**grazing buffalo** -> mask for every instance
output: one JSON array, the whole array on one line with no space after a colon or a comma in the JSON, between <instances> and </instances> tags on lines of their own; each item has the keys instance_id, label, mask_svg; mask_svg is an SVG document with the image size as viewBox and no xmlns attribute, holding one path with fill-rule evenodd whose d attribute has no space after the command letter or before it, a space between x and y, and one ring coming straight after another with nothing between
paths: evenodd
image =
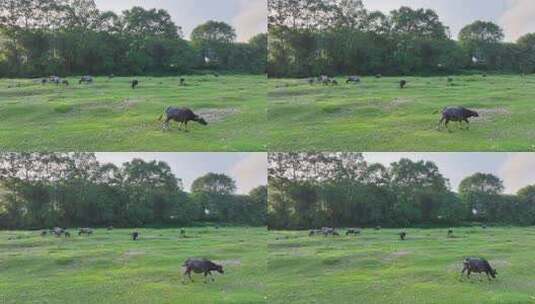
<instances>
[{"instance_id":1,"label":"grazing buffalo","mask_svg":"<svg viewBox=\"0 0 535 304\"><path fill-rule=\"evenodd\" d=\"M357 84L361 82L361 80L359 76L349 76L347 80L346 79L346 84L350 83L354 83Z\"/></svg>"},{"instance_id":2,"label":"grazing buffalo","mask_svg":"<svg viewBox=\"0 0 535 304\"><path fill-rule=\"evenodd\" d=\"M382 227L380 226L376 226L375 229L375 230L379 231L377 230L381 230Z\"/></svg>"},{"instance_id":3,"label":"grazing buffalo","mask_svg":"<svg viewBox=\"0 0 535 304\"><path fill-rule=\"evenodd\" d=\"M191 109L187 108L182 108L168 107L165 112L165 113L160 116L159 120L161 121L164 115L166 116L165 127L168 128L169 126L169 121L173 120L180 123L179 128L183 125L185 126L185 131L188 132L188 121L194 121L206 126L208 123L202 118L195 114Z\"/></svg>"},{"instance_id":4,"label":"grazing buffalo","mask_svg":"<svg viewBox=\"0 0 535 304\"><path fill-rule=\"evenodd\" d=\"M70 238L71 236L70 232L66 231L64 233L64 237L66 238Z\"/></svg>"},{"instance_id":5,"label":"grazing buffalo","mask_svg":"<svg viewBox=\"0 0 535 304\"><path fill-rule=\"evenodd\" d=\"M193 282L191 276L191 272L198 273L204 273L205 283L206 283L207 277L209 274L214 282L215 280L210 272L215 271L221 274L224 274L223 266L214 263L206 259L193 259L189 258L183 265L186 269L183 276L188 276L191 282ZM185 283L185 278L183 278L183 283Z\"/></svg>"},{"instance_id":6,"label":"grazing buffalo","mask_svg":"<svg viewBox=\"0 0 535 304\"><path fill-rule=\"evenodd\" d=\"M377 74L375 77L378 79L382 78L382 74Z\"/></svg>"},{"instance_id":7,"label":"grazing buffalo","mask_svg":"<svg viewBox=\"0 0 535 304\"><path fill-rule=\"evenodd\" d=\"M459 123L462 128L462 123L463 121L469 124L469 118L474 117L479 117L479 114L477 112L467 109L463 107L447 107L442 110L442 117L439 122L439 129L442 124L447 128L450 121L460 122ZM469 128L467 125L467 129Z\"/></svg>"},{"instance_id":8,"label":"grazing buffalo","mask_svg":"<svg viewBox=\"0 0 535 304\"><path fill-rule=\"evenodd\" d=\"M351 228L346 231L346 236L349 235L359 235L361 234L361 230L359 229L353 228Z\"/></svg>"},{"instance_id":9,"label":"grazing buffalo","mask_svg":"<svg viewBox=\"0 0 535 304\"><path fill-rule=\"evenodd\" d=\"M136 231L131 234L132 238L132 240L136 241L139 237L140 233L139 235L139 232Z\"/></svg>"},{"instance_id":10,"label":"grazing buffalo","mask_svg":"<svg viewBox=\"0 0 535 304\"><path fill-rule=\"evenodd\" d=\"M181 86L185 86L186 85L185 81L186 82L185 78L180 78L180 82L179 85Z\"/></svg>"},{"instance_id":11,"label":"grazing buffalo","mask_svg":"<svg viewBox=\"0 0 535 304\"><path fill-rule=\"evenodd\" d=\"M134 80L131 82L131 86L133 90L134 89L139 85L139 81L138 80Z\"/></svg>"},{"instance_id":12,"label":"grazing buffalo","mask_svg":"<svg viewBox=\"0 0 535 304\"><path fill-rule=\"evenodd\" d=\"M407 235L407 233L403 231L399 233L400 238L401 240L405 240L405 239Z\"/></svg>"},{"instance_id":13,"label":"grazing buffalo","mask_svg":"<svg viewBox=\"0 0 535 304\"><path fill-rule=\"evenodd\" d=\"M53 231L53 232L56 237L60 237L65 231L66 230L60 227L54 227L52 231Z\"/></svg>"},{"instance_id":14,"label":"grazing buffalo","mask_svg":"<svg viewBox=\"0 0 535 304\"><path fill-rule=\"evenodd\" d=\"M180 232L180 237L185 238L186 238L186 230L185 229L181 229Z\"/></svg>"},{"instance_id":15,"label":"grazing buffalo","mask_svg":"<svg viewBox=\"0 0 535 304\"><path fill-rule=\"evenodd\" d=\"M84 75L86 76L82 76L80 80L79 79L79 84L86 83L84 84L89 84L93 83L93 77L88 75Z\"/></svg>"},{"instance_id":16,"label":"grazing buffalo","mask_svg":"<svg viewBox=\"0 0 535 304\"><path fill-rule=\"evenodd\" d=\"M45 78L41 79L41 84L43 84L43 85L47 83L49 81Z\"/></svg>"},{"instance_id":17,"label":"grazing buffalo","mask_svg":"<svg viewBox=\"0 0 535 304\"><path fill-rule=\"evenodd\" d=\"M323 227L321 230L324 236L328 236L330 235L335 236L339 236L339 234L336 230L335 228L327 227Z\"/></svg>"},{"instance_id":18,"label":"grazing buffalo","mask_svg":"<svg viewBox=\"0 0 535 304\"><path fill-rule=\"evenodd\" d=\"M464 262L463 261L463 266L464 266L461 272L461 276L466 270L468 279L470 277L471 272L478 273L485 273L490 281L492 276L492 278L496 278L497 273L496 269L492 268L488 261L483 258L466 258Z\"/></svg>"},{"instance_id":19,"label":"grazing buffalo","mask_svg":"<svg viewBox=\"0 0 535 304\"><path fill-rule=\"evenodd\" d=\"M309 232L309 236L311 236L318 235L323 233L322 230L314 229L315 230L310 230Z\"/></svg>"},{"instance_id":20,"label":"grazing buffalo","mask_svg":"<svg viewBox=\"0 0 535 304\"><path fill-rule=\"evenodd\" d=\"M407 85L407 81L405 80L401 80L399 84L401 89L405 89L403 88Z\"/></svg>"},{"instance_id":21,"label":"grazing buffalo","mask_svg":"<svg viewBox=\"0 0 535 304\"><path fill-rule=\"evenodd\" d=\"M44 231L41 231L40 235L42 236L46 236L47 235L47 231L46 230L42 230Z\"/></svg>"},{"instance_id":22,"label":"grazing buffalo","mask_svg":"<svg viewBox=\"0 0 535 304\"><path fill-rule=\"evenodd\" d=\"M453 231L454 230L450 229L448 231L448 237L452 237L453 235Z\"/></svg>"},{"instance_id":23,"label":"grazing buffalo","mask_svg":"<svg viewBox=\"0 0 535 304\"><path fill-rule=\"evenodd\" d=\"M90 228L80 228L78 234L79 236L83 234L89 235L88 236L93 234L93 230Z\"/></svg>"}]
</instances>

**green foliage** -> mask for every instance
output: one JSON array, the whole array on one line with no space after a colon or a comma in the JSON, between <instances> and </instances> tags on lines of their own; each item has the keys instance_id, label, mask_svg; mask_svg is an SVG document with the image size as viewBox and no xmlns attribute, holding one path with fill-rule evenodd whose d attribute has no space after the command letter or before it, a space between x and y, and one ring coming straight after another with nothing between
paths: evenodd
<instances>
[{"instance_id":1,"label":"green foliage","mask_svg":"<svg viewBox=\"0 0 535 304\"><path fill-rule=\"evenodd\" d=\"M479 173L467 178L460 183L458 195L450 189L449 182L439 171L438 167L432 162L416 161L402 159L386 168L379 164L368 163L359 153L271 153L269 159L270 163L269 178L270 195L268 199L269 209L268 223L271 229L307 229L327 226L331 227L392 226L403 227L421 225L457 225L463 222L475 221L495 223L525 225L533 222L533 189L529 187L522 190L517 196L503 195L503 182L495 176Z\"/></svg>"},{"instance_id":2,"label":"green foliage","mask_svg":"<svg viewBox=\"0 0 535 304\"><path fill-rule=\"evenodd\" d=\"M234 195L235 186L226 192L214 187L204 187L201 194L194 193L190 195L182 190L181 182L172 172L167 163L154 161L148 162L138 159L125 163L120 167L110 164L99 164L93 154L87 153L42 154L36 153L2 153L0 157L0 184L2 188L0 199L0 228L40 228L58 226L104 226L187 225L200 221L210 221L254 225L262 225L266 222L261 210L253 210L266 203L267 195L262 195L260 188L256 190L250 195ZM225 176L218 176L230 185L234 185L235 181ZM205 216L202 210L213 210L214 216Z\"/></svg>"},{"instance_id":3,"label":"green foliage","mask_svg":"<svg viewBox=\"0 0 535 304\"><path fill-rule=\"evenodd\" d=\"M0 3L0 32L0 76L19 77L54 75L102 75L111 74L120 75L133 74L138 75L187 73L208 68L255 73L264 73L266 61L265 54L267 49L259 50L256 45L234 43L236 31L228 24L210 22L198 28L192 36L192 43L183 39L181 28L175 25L167 11L134 7L118 15L112 12L100 12L93 0L64 1L59 3L49 0L28 1L24 0L8 0ZM204 60L209 54L215 54L214 64L207 65ZM230 60L241 56L242 61Z\"/></svg>"},{"instance_id":4,"label":"green foliage","mask_svg":"<svg viewBox=\"0 0 535 304\"><path fill-rule=\"evenodd\" d=\"M273 77L309 77L323 74L332 75L375 75L379 73L389 75L420 75L453 73L468 69L515 72L531 72L533 68L532 52L521 44L506 44L501 42L504 36L502 29L494 23L477 21L467 26L460 32L459 41L452 40L448 27L443 24L435 11L428 9L413 9L409 7L402 7L385 15L380 12L368 11L360 0L333 1L287 0L269 0L269 35L268 74Z\"/></svg>"}]
</instances>

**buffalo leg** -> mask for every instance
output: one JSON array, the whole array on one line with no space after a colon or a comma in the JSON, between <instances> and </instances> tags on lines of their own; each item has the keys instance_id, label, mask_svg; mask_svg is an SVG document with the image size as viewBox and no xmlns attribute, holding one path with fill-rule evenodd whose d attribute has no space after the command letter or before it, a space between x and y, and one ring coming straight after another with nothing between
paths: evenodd
<instances>
[{"instance_id":1,"label":"buffalo leg","mask_svg":"<svg viewBox=\"0 0 535 304\"><path fill-rule=\"evenodd\" d=\"M470 125L470 121L469 123L468 119L463 120L465 121L467 125L466 128L468 130Z\"/></svg>"},{"instance_id":2,"label":"buffalo leg","mask_svg":"<svg viewBox=\"0 0 535 304\"><path fill-rule=\"evenodd\" d=\"M471 271L469 268L467 271L467 278L470 278Z\"/></svg>"}]
</instances>

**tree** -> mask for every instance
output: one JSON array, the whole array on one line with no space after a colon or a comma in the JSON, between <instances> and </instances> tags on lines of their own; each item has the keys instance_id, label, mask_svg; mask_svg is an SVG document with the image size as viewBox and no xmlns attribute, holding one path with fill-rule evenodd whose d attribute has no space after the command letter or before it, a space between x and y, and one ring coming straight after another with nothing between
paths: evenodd
<instances>
[{"instance_id":1,"label":"tree","mask_svg":"<svg viewBox=\"0 0 535 304\"><path fill-rule=\"evenodd\" d=\"M504 190L503 181L496 176L491 174L477 173L462 180L459 186L459 194L466 203L469 209L472 213L474 219L491 220L496 219L496 210L498 209L499 197Z\"/></svg>"},{"instance_id":2,"label":"tree","mask_svg":"<svg viewBox=\"0 0 535 304\"><path fill-rule=\"evenodd\" d=\"M448 28L442 24L437 13L429 9L419 9L415 10L409 7L402 7L399 9L391 12L391 21L393 32L398 35L423 38L443 40L448 38Z\"/></svg>"},{"instance_id":3,"label":"tree","mask_svg":"<svg viewBox=\"0 0 535 304\"><path fill-rule=\"evenodd\" d=\"M491 68L496 68L496 60L498 43L502 41L504 37L503 30L496 24L491 22L477 21L464 27L459 34L459 43L465 48L472 58L475 63L486 65Z\"/></svg>"}]
</instances>

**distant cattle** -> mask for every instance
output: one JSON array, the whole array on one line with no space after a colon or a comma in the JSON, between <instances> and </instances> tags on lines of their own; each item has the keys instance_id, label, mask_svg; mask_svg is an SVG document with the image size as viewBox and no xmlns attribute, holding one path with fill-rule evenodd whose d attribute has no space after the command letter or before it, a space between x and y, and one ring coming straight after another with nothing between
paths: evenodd
<instances>
[{"instance_id":1,"label":"distant cattle","mask_svg":"<svg viewBox=\"0 0 535 304\"><path fill-rule=\"evenodd\" d=\"M107 229L109 231L111 231L115 228L112 226L108 226Z\"/></svg>"},{"instance_id":2,"label":"distant cattle","mask_svg":"<svg viewBox=\"0 0 535 304\"><path fill-rule=\"evenodd\" d=\"M361 230L356 228L351 228L346 231L346 236L349 235L357 235L361 234Z\"/></svg>"},{"instance_id":3,"label":"distant cattle","mask_svg":"<svg viewBox=\"0 0 535 304\"><path fill-rule=\"evenodd\" d=\"M93 230L90 228L80 228L78 234L79 236L83 234L89 235L88 236L93 234Z\"/></svg>"},{"instance_id":4,"label":"distant cattle","mask_svg":"<svg viewBox=\"0 0 535 304\"><path fill-rule=\"evenodd\" d=\"M400 238L401 240L405 240L405 239L407 235L407 233L403 231L399 233Z\"/></svg>"},{"instance_id":5,"label":"distant cattle","mask_svg":"<svg viewBox=\"0 0 535 304\"><path fill-rule=\"evenodd\" d=\"M64 80L66 79L62 80L62 84L66 86L69 86L69 84L68 80Z\"/></svg>"},{"instance_id":6,"label":"distant cattle","mask_svg":"<svg viewBox=\"0 0 535 304\"><path fill-rule=\"evenodd\" d=\"M405 80L401 80L399 83L401 89L404 89L407 84L407 81Z\"/></svg>"},{"instance_id":7,"label":"distant cattle","mask_svg":"<svg viewBox=\"0 0 535 304\"><path fill-rule=\"evenodd\" d=\"M453 235L453 231L454 230L450 229L448 231L448 235L447 233L448 237L452 237Z\"/></svg>"},{"instance_id":8,"label":"distant cattle","mask_svg":"<svg viewBox=\"0 0 535 304\"><path fill-rule=\"evenodd\" d=\"M180 229L179 235L181 236L179 237L186 238L186 230L184 229Z\"/></svg>"},{"instance_id":9,"label":"distant cattle","mask_svg":"<svg viewBox=\"0 0 535 304\"><path fill-rule=\"evenodd\" d=\"M84 77L83 75L79 81L79 84L85 83L86 84L92 84L93 82L93 77L88 75L85 75Z\"/></svg>"},{"instance_id":10,"label":"distant cattle","mask_svg":"<svg viewBox=\"0 0 535 304\"><path fill-rule=\"evenodd\" d=\"M131 84L132 89L134 89L139 85L139 81L136 79L132 81Z\"/></svg>"},{"instance_id":11,"label":"distant cattle","mask_svg":"<svg viewBox=\"0 0 535 304\"><path fill-rule=\"evenodd\" d=\"M41 231L40 235L42 236L46 236L47 235L47 231L46 230L42 230L44 231Z\"/></svg>"},{"instance_id":12,"label":"distant cattle","mask_svg":"<svg viewBox=\"0 0 535 304\"><path fill-rule=\"evenodd\" d=\"M130 235L132 236L132 240L136 241L139 237L140 233L139 235L139 232L135 231Z\"/></svg>"},{"instance_id":13,"label":"distant cattle","mask_svg":"<svg viewBox=\"0 0 535 304\"><path fill-rule=\"evenodd\" d=\"M186 85L186 81L185 78L180 78L179 86L180 85L181 86L185 86Z\"/></svg>"},{"instance_id":14,"label":"distant cattle","mask_svg":"<svg viewBox=\"0 0 535 304\"><path fill-rule=\"evenodd\" d=\"M377 226L376 225L375 230L381 230L382 227L381 226Z\"/></svg>"},{"instance_id":15,"label":"distant cattle","mask_svg":"<svg viewBox=\"0 0 535 304\"><path fill-rule=\"evenodd\" d=\"M311 236L323 234L322 230L314 229L309 231L309 236Z\"/></svg>"},{"instance_id":16,"label":"distant cattle","mask_svg":"<svg viewBox=\"0 0 535 304\"><path fill-rule=\"evenodd\" d=\"M346 81L346 85L348 83L356 83L356 84L361 82L361 80L359 76L349 76Z\"/></svg>"},{"instance_id":17,"label":"distant cattle","mask_svg":"<svg viewBox=\"0 0 535 304\"><path fill-rule=\"evenodd\" d=\"M376 74L375 78L379 79L382 78L382 74Z\"/></svg>"},{"instance_id":18,"label":"distant cattle","mask_svg":"<svg viewBox=\"0 0 535 304\"><path fill-rule=\"evenodd\" d=\"M207 282L207 276L210 275L213 282L215 280L210 272L215 271L221 274L224 274L223 266L215 263L206 259L193 259L189 258L191 259L187 259L183 265L186 269L184 273L184 277L187 275L192 283L193 281L191 276L191 272L198 273L204 273L205 283ZM185 278L183 278L183 282L185 283Z\"/></svg>"},{"instance_id":19,"label":"distant cattle","mask_svg":"<svg viewBox=\"0 0 535 304\"><path fill-rule=\"evenodd\" d=\"M179 123L179 127L184 126L187 133L188 129L188 122L193 121L197 122L202 125L208 125L208 123L201 117L195 114L191 109L187 108L182 108L169 107L164 111L166 112L159 117L160 122L165 114L166 118L164 124L167 129L169 126L169 121L173 120Z\"/></svg>"},{"instance_id":20,"label":"distant cattle","mask_svg":"<svg viewBox=\"0 0 535 304\"><path fill-rule=\"evenodd\" d=\"M70 238L71 236L70 232L66 231L64 233L64 237L66 238Z\"/></svg>"},{"instance_id":21,"label":"distant cattle","mask_svg":"<svg viewBox=\"0 0 535 304\"><path fill-rule=\"evenodd\" d=\"M323 227L321 230L324 236L328 236L330 235L335 236L339 236L339 234L336 230L335 228L327 227Z\"/></svg>"},{"instance_id":22,"label":"distant cattle","mask_svg":"<svg viewBox=\"0 0 535 304\"><path fill-rule=\"evenodd\" d=\"M442 116L439 122L439 129L443 124L447 128L450 121L458 122L462 127L462 122L469 124L469 118L475 117L479 117L479 114L475 111L473 111L463 107L447 107L442 110Z\"/></svg>"},{"instance_id":23,"label":"distant cattle","mask_svg":"<svg viewBox=\"0 0 535 304\"><path fill-rule=\"evenodd\" d=\"M485 273L490 281L491 277L496 278L497 273L496 269L493 269L488 261L483 258L466 258L463 264L463 268L461 272L461 275L467 272L467 276L469 279L471 272L478 273Z\"/></svg>"}]
</instances>

